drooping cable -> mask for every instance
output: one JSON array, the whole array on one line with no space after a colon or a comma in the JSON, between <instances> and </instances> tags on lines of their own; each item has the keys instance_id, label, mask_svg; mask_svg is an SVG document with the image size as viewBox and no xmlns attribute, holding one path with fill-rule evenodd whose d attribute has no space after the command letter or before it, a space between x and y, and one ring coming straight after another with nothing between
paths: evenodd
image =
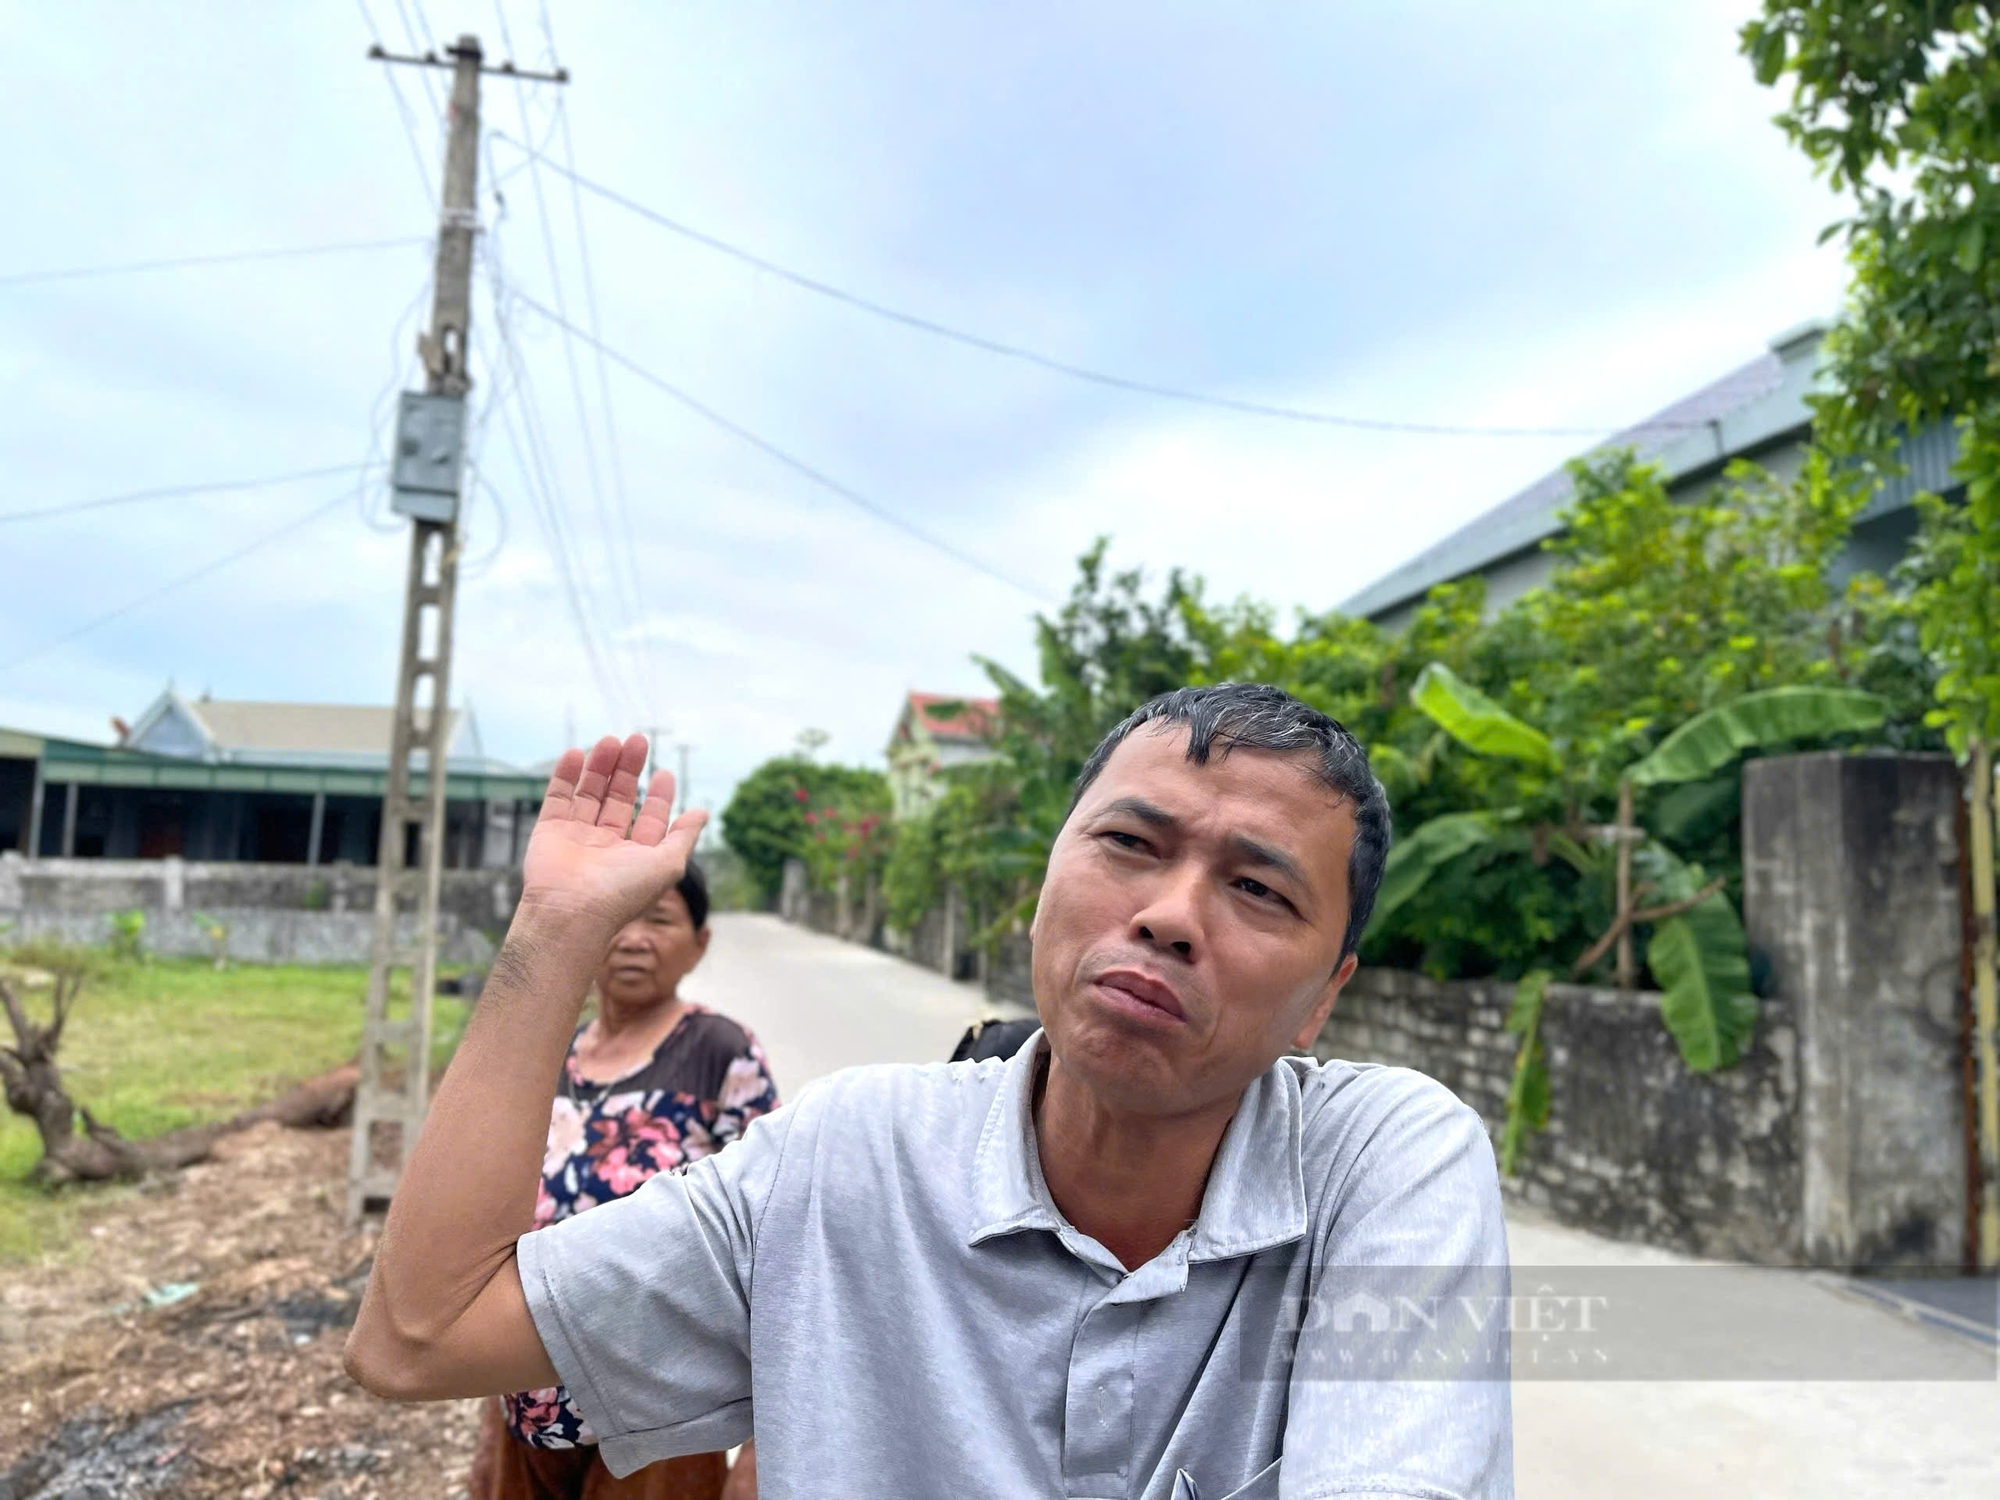
<instances>
[{"instance_id":1,"label":"drooping cable","mask_svg":"<svg viewBox=\"0 0 2000 1500\"><path fill-rule=\"evenodd\" d=\"M203 565L59 635L0 665L0 673L13 670L192 583L196 582L302 529L349 502L349 492L343 488L339 493L276 529Z\"/></svg>"},{"instance_id":2,"label":"drooping cable","mask_svg":"<svg viewBox=\"0 0 2000 1500\"><path fill-rule=\"evenodd\" d=\"M220 253L109 264L87 267L40 270L0 274L0 287L15 286L231 264L291 259L427 245L431 242L424 236L406 236L392 238L336 242L318 245Z\"/></svg>"},{"instance_id":3,"label":"drooping cable","mask_svg":"<svg viewBox=\"0 0 2000 1500\"><path fill-rule=\"evenodd\" d=\"M1043 605L1057 605L1047 594L935 535L821 471L725 415L573 324L566 326L577 337L600 347L608 359L710 422L883 523L995 581L1001 582ZM513 299L545 319L563 325L560 314L515 290Z\"/></svg>"},{"instance_id":4,"label":"drooping cable","mask_svg":"<svg viewBox=\"0 0 2000 1500\"><path fill-rule=\"evenodd\" d=\"M1662 431L1705 425L1694 421L1646 423L1639 430L1600 427L1473 425L1365 417L1221 396L1092 369L1015 343L964 330L884 304L793 269L650 208L505 135L495 136L521 152L538 156L549 169L571 180L577 187L677 235L820 296L890 322L990 354L1026 363L1088 384L1156 398L1297 423L1362 431L1427 436L1533 438L1603 438L1621 430Z\"/></svg>"},{"instance_id":5,"label":"drooping cable","mask_svg":"<svg viewBox=\"0 0 2000 1500\"><path fill-rule=\"evenodd\" d=\"M305 480L348 474L381 467L372 457L368 461L325 466L254 478L214 481L152 488L28 509L0 513L0 525L83 512L147 501L236 492L275 487Z\"/></svg>"}]
</instances>

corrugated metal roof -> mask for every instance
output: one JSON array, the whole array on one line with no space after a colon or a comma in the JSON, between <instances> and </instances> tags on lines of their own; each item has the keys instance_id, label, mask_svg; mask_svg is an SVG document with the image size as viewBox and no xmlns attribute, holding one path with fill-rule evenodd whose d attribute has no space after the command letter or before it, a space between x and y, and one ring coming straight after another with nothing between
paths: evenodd
<instances>
[{"instance_id":1,"label":"corrugated metal roof","mask_svg":"<svg viewBox=\"0 0 2000 1500\"><path fill-rule=\"evenodd\" d=\"M1341 612L1363 617L1379 615L1420 596L1436 585L1463 576L1534 546L1560 531L1559 515L1571 499L1571 480L1566 466L1547 475L1411 559L1342 604ZM1786 384L1787 364L1774 349L1608 440L1602 448L1632 447L1641 457L1718 461L1734 452L1718 432L1713 439L1703 430L1774 395ZM1782 430L1785 415L1779 412L1773 431ZM1775 341L1782 348L1798 338L1794 335ZM1795 420L1803 420L1805 408L1800 404ZM1762 439L1745 434L1747 444Z\"/></svg>"},{"instance_id":2,"label":"corrugated metal roof","mask_svg":"<svg viewBox=\"0 0 2000 1500\"><path fill-rule=\"evenodd\" d=\"M41 757L44 778L47 782L192 790L289 792L380 797L386 788L386 771L237 760L217 763L51 738L45 741ZM540 800L545 779L523 774L461 768L455 763L447 771L448 800ZM412 793L422 793L427 778L420 772L412 776Z\"/></svg>"},{"instance_id":3,"label":"corrugated metal roof","mask_svg":"<svg viewBox=\"0 0 2000 1500\"><path fill-rule=\"evenodd\" d=\"M208 731L217 748L226 752L333 752L386 754L390 744L394 709L382 706L263 702L204 699L185 703ZM455 739L459 728L459 711L451 710L450 728Z\"/></svg>"}]
</instances>

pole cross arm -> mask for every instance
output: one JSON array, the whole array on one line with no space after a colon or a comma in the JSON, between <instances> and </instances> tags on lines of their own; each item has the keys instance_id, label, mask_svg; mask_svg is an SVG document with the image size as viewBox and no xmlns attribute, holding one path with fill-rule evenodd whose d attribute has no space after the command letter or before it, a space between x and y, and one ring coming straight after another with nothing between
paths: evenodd
<instances>
[{"instance_id":1,"label":"pole cross arm","mask_svg":"<svg viewBox=\"0 0 2000 1500\"><path fill-rule=\"evenodd\" d=\"M368 49L367 57L371 60L388 63L445 68L453 68L462 49L458 46L446 48L443 54L430 50L420 55L392 54L377 42ZM565 84L571 81L569 69L560 67L550 72L535 71L518 67L511 60L490 66L482 65L480 71L486 74L526 80Z\"/></svg>"}]
</instances>

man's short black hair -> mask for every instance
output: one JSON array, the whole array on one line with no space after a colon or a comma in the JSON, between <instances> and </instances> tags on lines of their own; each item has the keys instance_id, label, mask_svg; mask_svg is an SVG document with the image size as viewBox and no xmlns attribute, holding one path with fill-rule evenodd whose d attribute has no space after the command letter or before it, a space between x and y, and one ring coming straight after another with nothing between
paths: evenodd
<instances>
[{"instance_id":1,"label":"man's short black hair","mask_svg":"<svg viewBox=\"0 0 2000 1500\"><path fill-rule=\"evenodd\" d=\"M1093 751L1077 779L1069 808L1072 812L1117 747L1135 730L1149 724L1185 726L1189 734L1187 760L1205 765L1218 745L1223 756L1235 747L1276 752L1313 752L1313 774L1353 808L1356 830L1349 863L1349 914L1340 958L1356 950L1376 900L1391 839L1391 814L1384 789L1371 772L1366 751L1342 724L1274 686L1250 683L1224 683L1211 686L1182 688L1154 697L1109 732Z\"/></svg>"},{"instance_id":2,"label":"man's short black hair","mask_svg":"<svg viewBox=\"0 0 2000 1500\"><path fill-rule=\"evenodd\" d=\"M684 901L693 927L698 931L705 926L710 908L710 897L704 873L694 859L689 857L683 875L676 888Z\"/></svg>"}]
</instances>

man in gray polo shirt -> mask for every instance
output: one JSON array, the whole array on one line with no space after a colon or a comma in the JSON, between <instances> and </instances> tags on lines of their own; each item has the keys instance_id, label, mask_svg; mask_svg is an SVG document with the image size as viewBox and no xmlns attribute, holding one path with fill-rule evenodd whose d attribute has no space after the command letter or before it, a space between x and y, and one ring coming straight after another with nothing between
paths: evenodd
<instances>
[{"instance_id":1,"label":"man in gray polo shirt","mask_svg":"<svg viewBox=\"0 0 2000 1500\"><path fill-rule=\"evenodd\" d=\"M588 1214L527 1234L553 1083L605 936L679 877L704 815L666 821L672 778L657 776L635 819L643 738L567 753L557 766L527 855L519 910L397 1193L347 1355L350 1373L378 1395L423 1400L566 1384L617 1474L663 1457L736 1445L755 1432L762 1497L1142 1497L1146 1500L1311 1497L1501 1500L1512 1495L1504 1234L1493 1157L1480 1119L1437 1083L1403 1070L1303 1058L1350 974L1389 845L1389 809L1359 745L1335 722L1271 687L1226 685L1164 694L1112 731L1086 766L1048 864L1032 934L1034 990L1045 1031L1009 1061L854 1069L820 1082L721 1152ZM1476 1310L1425 1342L1441 1307Z\"/></svg>"}]
</instances>

